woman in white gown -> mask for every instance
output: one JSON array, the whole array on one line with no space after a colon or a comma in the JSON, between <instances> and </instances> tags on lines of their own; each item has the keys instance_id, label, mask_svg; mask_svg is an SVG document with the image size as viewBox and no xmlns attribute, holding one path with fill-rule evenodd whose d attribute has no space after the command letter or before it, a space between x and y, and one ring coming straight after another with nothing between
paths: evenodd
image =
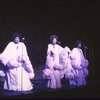
<instances>
[{"instance_id":1,"label":"woman in white gown","mask_svg":"<svg viewBox=\"0 0 100 100\"><path fill-rule=\"evenodd\" d=\"M83 52L81 48L81 41L79 40L77 40L75 45L75 49L74 47L71 54L71 59L73 60L71 60L73 68L74 68L77 74L77 76L73 81L73 85L82 86L82 85L86 85L86 81L85 78L88 74L88 68L87 68L89 63L87 59L86 60L83 54Z\"/></svg>"},{"instance_id":2,"label":"woman in white gown","mask_svg":"<svg viewBox=\"0 0 100 100\"><path fill-rule=\"evenodd\" d=\"M16 91L28 91L33 89L33 85L30 80L35 77L33 76L35 75L34 72L33 68L28 56L26 47L24 43L20 41L21 37L20 33L15 33L13 36L13 41L10 42L5 49L0 55L0 59L2 63L3 63L6 68L4 73L2 74L3 71L0 71L0 73L4 76L5 73L5 78L6 76L4 83L4 90L6 90L11 91L9 90Z\"/></svg>"},{"instance_id":3,"label":"woman in white gown","mask_svg":"<svg viewBox=\"0 0 100 100\"><path fill-rule=\"evenodd\" d=\"M44 74L48 80L47 85L48 88L56 89L57 88L61 88L62 87L61 80L60 70L62 69L59 63L59 56L60 54L63 49L60 45L57 44L58 38L59 37L55 35L51 35L50 38L51 43L49 44L48 45L47 51L46 64L45 63L46 69L43 70Z\"/></svg>"}]
</instances>

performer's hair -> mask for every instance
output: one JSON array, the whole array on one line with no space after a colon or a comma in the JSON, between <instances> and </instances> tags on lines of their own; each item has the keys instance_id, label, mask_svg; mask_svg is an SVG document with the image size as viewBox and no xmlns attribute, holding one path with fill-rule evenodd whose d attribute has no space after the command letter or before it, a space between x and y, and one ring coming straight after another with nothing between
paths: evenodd
<instances>
[{"instance_id":1,"label":"performer's hair","mask_svg":"<svg viewBox=\"0 0 100 100\"><path fill-rule=\"evenodd\" d=\"M49 39L50 39L50 41L51 43L53 39L56 38L58 42L58 36L53 34L54 35L51 35Z\"/></svg>"},{"instance_id":2,"label":"performer's hair","mask_svg":"<svg viewBox=\"0 0 100 100\"><path fill-rule=\"evenodd\" d=\"M80 42L81 44L81 40L76 40L75 45L76 48Z\"/></svg>"},{"instance_id":3,"label":"performer's hair","mask_svg":"<svg viewBox=\"0 0 100 100\"><path fill-rule=\"evenodd\" d=\"M15 38L18 37L21 39L21 34L19 32L15 32L12 37L13 42Z\"/></svg>"}]
</instances>

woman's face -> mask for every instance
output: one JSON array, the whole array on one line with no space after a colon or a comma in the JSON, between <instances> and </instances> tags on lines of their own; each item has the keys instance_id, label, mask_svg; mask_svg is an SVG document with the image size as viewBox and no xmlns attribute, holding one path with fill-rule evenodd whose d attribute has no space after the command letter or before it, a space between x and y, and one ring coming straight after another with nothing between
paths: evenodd
<instances>
[{"instance_id":1,"label":"woman's face","mask_svg":"<svg viewBox=\"0 0 100 100\"><path fill-rule=\"evenodd\" d=\"M54 46L57 42L57 39L55 37L52 41L52 43Z\"/></svg>"},{"instance_id":2,"label":"woman's face","mask_svg":"<svg viewBox=\"0 0 100 100\"><path fill-rule=\"evenodd\" d=\"M78 46L78 48L81 48L81 43L79 43Z\"/></svg>"},{"instance_id":3,"label":"woman's face","mask_svg":"<svg viewBox=\"0 0 100 100\"><path fill-rule=\"evenodd\" d=\"M15 37L14 41L17 45L20 41L20 38L19 37Z\"/></svg>"}]
</instances>

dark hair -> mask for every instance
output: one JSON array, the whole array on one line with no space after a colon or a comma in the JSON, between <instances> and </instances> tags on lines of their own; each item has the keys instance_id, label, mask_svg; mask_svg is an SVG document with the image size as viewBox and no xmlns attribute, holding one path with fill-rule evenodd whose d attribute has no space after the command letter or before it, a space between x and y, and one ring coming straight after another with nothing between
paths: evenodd
<instances>
[{"instance_id":1,"label":"dark hair","mask_svg":"<svg viewBox=\"0 0 100 100\"><path fill-rule=\"evenodd\" d=\"M81 40L76 40L75 45L76 48L80 42L81 44Z\"/></svg>"},{"instance_id":2,"label":"dark hair","mask_svg":"<svg viewBox=\"0 0 100 100\"><path fill-rule=\"evenodd\" d=\"M54 35L51 35L49 39L50 39L50 41L51 43L53 39L56 38L58 42L58 36L53 34Z\"/></svg>"},{"instance_id":3,"label":"dark hair","mask_svg":"<svg viewBox=\"0 0 100 100\"><path fill-rule=\"evenodd\" d=\"M19 37L21 40L21 34L19 32L15 32L13 35L12 40L14 41L16 37Z\"/></svg>"}]
</instances>

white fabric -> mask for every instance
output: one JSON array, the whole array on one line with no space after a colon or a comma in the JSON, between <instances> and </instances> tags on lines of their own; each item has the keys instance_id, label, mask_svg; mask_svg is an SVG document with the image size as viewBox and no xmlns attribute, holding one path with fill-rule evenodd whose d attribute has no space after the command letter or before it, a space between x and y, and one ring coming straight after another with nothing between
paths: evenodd
<instances>
[{"instance_id":1,"label":"white fabric","mask_svg":"<svg viewBox=\"0 0 100 100\"><path fill-rule=\"evenodd\" d=\"M48 69L52 70L48 72L50 76L48 82L47 87L57 89L55 88L60 88L62 86L61 83L61 78L60 73L61 67L59 63L59 58L60 54L63 49L62 47L57 44L54 45L50 44L49 43L47 50L46 67L47 65ZM43 74L48 75L46 73Z\"/></svg>"},{"instance_id":2,"label":"white fabric","mask_svg":"<svg viewBox=\"0 0 100 100\"><path fill-rule=\"evenodd\" d=\"M47 56L47 61L51 60L50 61L50 64L52 59L52 63L56 65L59 65L59 56L61 52L63 49L62 47L57 44L54 45L54 46L51 44L48 45ZM51 55L51 53L52 53L52 54ZM49 62L48 61L48 63L49 63Z\"/></svg>"},{"instance_id":3,"label":"white fabric","mask_svg":"<svg viewBox=\"0 0 100 100\"><path fill-rule=\"evenodd\" d=\"M82 85L86 85L86 81L85 78L88 74L88 68L87 70L88 64L88 60L86 59L85 58L81 49L79 48L73 48L71 55L72 63L73 68L74 68L77 73L77 77L73 80L74 84L74 85L81 86ZM77 84L75 84L75 83L76 83Z\"/></svg>"},{"instance_id":4,"label":"white fabric","mask_svg":"<svg viewBox=\"0 0 100 100\"><path fill-rule=\"evenodd\" d=\"M73 66L79 68L77 69L82 69L82 67L85 68L83 67L88 67L89 62L87 61L89 60L85 59L82 51L80 48L74 48L72 51L71 56L72 60L72 64Z\"/></svg>"},{"instance_id":5,"label":"white fabric","mask_svg":"<svg viewBox=\"0 0 100 100\"><path fill-rule=\"evenodd\" d=\"M1 61L7 68L5 75L6 73L6 79L4 83L4 89L9 90L20 91L24 91L31 90L33 87L32 82L31 84L30 78L34 78L34 71L32 65L30 61L27 53L26 46L25 47L24 43L20 42L17 44L13 43L15 42L10 42L7 46L3 52L2 54L1 52L0 59Z\"/></svg>"},{"instance_id":6,"label":"white fabric","mask_svg":"<svg viewBox=\"0 0 100 100\"><path fill-rule=\"evenodd\" d=\"M71 64L71 60L69 56L69 53L71 53L71 51L68 47L66 48L61 52L60 57L60 63L63 69L61 72L61 78L63 78L65 74L65 78L67 79L71 79L75 77L76 75L76 73L73 68Z\"/></svg>"},{"instance_id":7,"label":"white fabric","mask_svg":"<svg viewBox=\"0 0 100 100\"><path fill-rule=\"evenodd\" d=\"M5 72L1 70L0 71L0 76L5 77Z\"/></svg>"}]
</instances>

